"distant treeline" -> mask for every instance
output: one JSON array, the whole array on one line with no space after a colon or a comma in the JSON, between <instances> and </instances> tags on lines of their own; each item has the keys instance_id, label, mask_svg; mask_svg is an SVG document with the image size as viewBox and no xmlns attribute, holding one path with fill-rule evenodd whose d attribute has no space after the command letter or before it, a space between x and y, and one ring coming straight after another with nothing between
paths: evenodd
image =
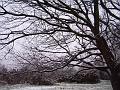
<instances>
[{"instance_id":1,"label":"distant treeline","mask_svg":"<svg viewBox=\"0 0 120 90\"><path fill-rule=\"evenodd\" d=\"M35 85L52 85L56 83L63 82L67 82L71 83L69 82L82 83L99 83L100 81L100 79L109 79L108 75L104 72L99 71L95 70L92 70L82 71L78 73L78 72L79 71L74 68L69 68L69 67L62 69L51 72L41 72L43 73L33 71L27 68L28 67L23 67L23 68L16 70L17 69L13 69L9 71L4 67L2 67L0 71L0 83L3 84L26 84L24 83Z\"/></svg>"}]
</instances>

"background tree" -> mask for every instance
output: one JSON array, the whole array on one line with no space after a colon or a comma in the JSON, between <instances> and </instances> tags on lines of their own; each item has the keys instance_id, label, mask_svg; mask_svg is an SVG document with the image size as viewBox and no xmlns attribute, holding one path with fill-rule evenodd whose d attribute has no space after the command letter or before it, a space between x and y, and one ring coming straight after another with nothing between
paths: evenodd
<instances>
[{"instance_id":1,"label":"background tree","mask_svg":"<svg viewBox=\"0 0 120 90\"><path fill-rule=\"evenodd\" d=\"M119 77L120 70L119 66L120 68L119 60L115 57L116 53L114 51L114 46L112 46L111 39L114 36L119 39L119 35L114 32L113 33L113 28L115 28L116 23L118 23L120 19L119 17L120 9L119 10L120 5L119 0L69 0L71 1L65 0L9 0L3 0L5 1L1 1L0 10L1 20L1 31L0 29L1 35L1 44L1 48L13 43L13 45L17 39L28 37L32 40L34 40L30 38L36 38L37 42L40 44L36 47L34 47L34 50L37 50L47 55L48 52L49 59L50 58L54 56L61 57L61 56L65 58L64 60L64 64L62 64L62 66L51 70L55 70L59 68L62 68L69 65L74 66L81 66L81 63L85 63L89 65L87 69L93 68L106 71L109 69L111 82L114 90L119 90L120 85L120 75ZM101 58L106 64L106 66L95 66L93 62L94 62L96 57L101 57ZM61 60L60 58L59 61Z\"/></svg>"}]
</instances>

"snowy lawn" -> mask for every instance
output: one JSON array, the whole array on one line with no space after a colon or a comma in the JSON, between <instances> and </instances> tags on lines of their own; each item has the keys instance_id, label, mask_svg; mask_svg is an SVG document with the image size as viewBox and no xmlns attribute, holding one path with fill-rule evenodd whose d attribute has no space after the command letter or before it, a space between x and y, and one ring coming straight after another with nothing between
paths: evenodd
<instances>
[{"instance_id":1,"label":"snowy lawn","mask_svg":"<svg viewBox=\"0 0 120 90\"><path fill-rule=\"evenodd\" d=\"M102 81L101 83L95 84L76 84L62 83L52 86L39 86L25 85L18 84L16 85L6 86L2 86L1 85L0 90L112 90L112 88L109 81Z\"/></svg>"}]
</instances>

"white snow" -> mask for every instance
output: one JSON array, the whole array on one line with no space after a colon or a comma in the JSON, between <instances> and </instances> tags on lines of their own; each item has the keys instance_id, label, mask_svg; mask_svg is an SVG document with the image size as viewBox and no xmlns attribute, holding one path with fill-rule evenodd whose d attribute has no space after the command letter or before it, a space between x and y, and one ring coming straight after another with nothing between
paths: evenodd
<instances>
[{"instance_id":1,"label":"white snow","mask_svg":"<svg viewBox=\"0 0 120 90\"><path fill-rule=\"evenodd\" d=\"M112 88L109 81L102 81L101 83L95 84L78 84L70 83L72 84L68 83L60 83L56 85L52 86L39 86L25 85L18 84L16 85L6 86L2 86L1 85L0 90L112 90Z\"/></svg>"}]
</instances>

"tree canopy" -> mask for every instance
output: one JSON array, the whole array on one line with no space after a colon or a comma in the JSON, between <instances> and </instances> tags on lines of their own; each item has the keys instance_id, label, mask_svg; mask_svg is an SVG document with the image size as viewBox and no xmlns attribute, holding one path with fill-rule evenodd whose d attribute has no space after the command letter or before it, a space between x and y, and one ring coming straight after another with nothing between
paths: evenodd
<instances>
[{"instance_id":1,"label":"tree canopy","mask_svg":"<svg viewBox=\"0 0 120 90\"><path fill-rule=\"evenodd\" d=\"M85 63L89 65L89 66L85 68L95 68L100 70L104 70L109 69L111 73L111 82L116 82L112 84L115 90L119 90L115 86L119 86L119 83L116 83L117 78L112 78L117 76L120 78L120 76L118 76L119 61L118 56L120 55L117 52L118 49L116 48L117 44L114 42L118 42L120 37L119 32L118 34L119 29L120 13L120 4L119 0L4 0L0 1L0 16L1 20L0 23L1 27L0 34L1 38L0 39L0 43L3 47L7 45L14 44L15 41L21 38L24 38L28 37L31 41L32 44L35 39L38 43L30 47L31 50L39 52L47 58L46 62L52 62L63 63L58 67L53 69L53 70L67 66L78 66L83 67L81 63ZM92 63L96 61L98 57L101 58L103 63L107 63L105 64L107 65L102 67L96 66ZM120 82L120 79L119 80L118 82ZM56 59L58 60L53 60Z\"/></svg>"}]
</instances>

